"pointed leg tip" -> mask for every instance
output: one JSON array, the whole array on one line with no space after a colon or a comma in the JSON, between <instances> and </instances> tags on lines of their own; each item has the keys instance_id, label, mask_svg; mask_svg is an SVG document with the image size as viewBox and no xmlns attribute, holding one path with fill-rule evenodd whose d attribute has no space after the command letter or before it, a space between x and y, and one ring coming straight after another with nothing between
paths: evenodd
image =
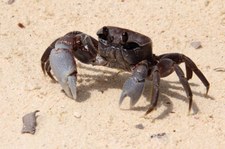
<instances>
[{"instance_id":1,"label":"pointed leg tip","mask_svg":"<svg viewBox=\"0 0 225 149\"><path fill-rule=\"evenodd\" d=\"M205 97L209 96L208 95L209 89L209 85L206 89Z\"/></svg>"},{"instance_id":2,"label":"pointed leg tip","mask_svg":"<svg viewBox=\"0 0 225 149\"><path fill-rule=\"evenodd\" d=\"M146 112L144 115L146 116L154 110L153 106L152 108L151 106Z\"/></svg>"},{"instance_id":3,"label":"pointed leg tip","mask_svg":"<svg viewBox=\"0 0 225 149\"><path fill-rule=\"evenodd\" d=\"M156 109L156 107L152 105L150 105L150 106L146 112L145 111L145 115L147 115L152 112L152 111Z\"/></svg>"}]
</instances>

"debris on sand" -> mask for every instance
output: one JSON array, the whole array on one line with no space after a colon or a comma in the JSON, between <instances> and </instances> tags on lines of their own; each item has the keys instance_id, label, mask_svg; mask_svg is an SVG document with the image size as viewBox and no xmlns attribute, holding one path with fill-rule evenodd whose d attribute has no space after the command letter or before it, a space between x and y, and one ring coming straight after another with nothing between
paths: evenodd
<instances>
[{"instance_id":1,"label":"debris on sand","mask_svg":"<svg viewBox=\"0 0 225 149\"><path fill-rule=\"evenodd\" d=\"M191 42L191 46L196 49L202 48L201 42L199 41L193 41L195 42Z\"/></svg>"},{"instance_id":2,"label":"debris on sand","mask_svg":"<svg viewBox=\"0 0 225 149\"><path fill-rule=\"evenodd\" d=\"M40 111L38 110L35 111L30 113L29 113L23 116L22 120L23 122L23 127L21 132L23 133L27 133L34 134L36 130L37 123L36 120L37 118L36 113Z\"/></svg>"},{"instance_id":3,"label":"debris on sand","mask_svg":"<svg viewBox=\"0 0 225 149\"><path fill-rule=\"evenodd\" d=\"M158 138L159 139L167 135L166 134L165 132L162 133L154 134L150 136L151 140L153 138Z\"/></svg>"},{"instance_id":4,"label":"debris on sand","mask_svg":"<svg viewBox=\"0 0 225 149\"><path fill-rule=\"evenodd\" d=\"M141 123L136 125L135 124L135 128L140 129L144 129L143 123L142 125Z\"/></svg>"},{"instance_id":5,"label":"debris on sand","mask_svg":"<svg viewBox=\"0 0 225 149\"><path fill-rule=\"evenodd\" d=\"M213 69L215 70L213 71L220 72L225 72L225 68L223 67L218 67Z\"/></svg>"},{"instance_id":6,"label":"debris on sand","mask_svg":"<svg viewBox=\"0 0 225 149\"><path fill-rule=\"evenodd\" d=\"M22 23L18 23L18 26L21 28L25 28L25 27Z\"/></svg>"},{"instance_id":7,"label":"debris on sand","mask_svg":"<svg viewBox=\"0 0 225 149\"><path fill-rule=\"evenodd\" d=\"M75 118L81 118L81 114L77 112L74 112L73 115Z\"/></svg>"},{"instance_id":8,"label":"debris on sand","mask_svg":"<svg viewBox=\"0 0 225 149\"><path fill-rule=\"evenodd\" d=\"M8 0L8 3L9 5L14 3L16 1L14 0Z\"/></svg>"}]
</instances>

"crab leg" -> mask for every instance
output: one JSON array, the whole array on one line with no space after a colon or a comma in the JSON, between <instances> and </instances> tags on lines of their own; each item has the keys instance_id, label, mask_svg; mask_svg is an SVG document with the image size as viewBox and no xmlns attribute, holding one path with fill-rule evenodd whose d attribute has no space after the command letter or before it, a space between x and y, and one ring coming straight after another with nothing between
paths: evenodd
<instances>
[{"instance_id":1,"label":"crab leg","mask_svg":"<svg viewBox=\"0 0 225 149\"><path fill-rule=\"evenodd\" d=\"M202 82L206 88L206 94L207 96L208 92L210 85L208 81L201 71L197 68L196 64L189 58L187 56L183 55L183 59L187 66L188 67L193 71L194 71L194 72ZM187 79L189 79L188 77Z\"/></svg>"},{"instance_id":2,"label":"crab leg","mask_svg":"<svg viewBox=\"0 0 225 149\"><path fill-rule=\"evenodd\" d=\"M194 62L188 57L182 54L178 53L170 53L166 54L163 54L157 57L160 59L168 58L172 60L177 64L179 64L183 62L185 63L186 71L186 73L187 77L186 75L187 80L191 79L192 77L192 72L194 72L198 77L204 85L206 88L206 94L207 96L210 85L208 81L204 75L198 68Z\"/></svg>"},{"instance_id":3,"label":"crab leg","mask_svg":"<svg viewBox=\"0 0 225 149\"><path fill-rule=\"evenodd\" d=\"M175 71L186 93L187 97L189 100L189 112L190 112L192 105L192 92L189 84L187 78L185 78L184 74L181 68L172 60L167 58L162 58L164 59L160 59L159 63L155 67L152 72L153 82L153 93L151 103L149 108L145 114L146 115L148 114L156 107L158 98L159 90L159 86L160 78L165 77L169 75L173 72Z\"/></svg>"},{"instance_id":4,"label":"crab leg","mask_svg":"<svg viewBox=\"0 0 225 149\"><path fill-rule=\"evenodd\" d=\"M153 89L152 97L151 101L150 106L146 112L145 115L149 114L153 109L154 111L155 106L156 107L159 95L160 80L160 76L158 68L158 66L155 66L153 69L152 73Z\"/></svg>"},{"instance_id":5,"label":"crab leg","mask_svg":"<svg viewBox=\"0 0 225 149\"><path fill-rule=\"evenodd\" d=\"M178 76L181 83L182 84L187 96L189 100L189 114L192 106L192 95L193 97L192 92L190 86L187 79L186 79L182 70L177 64L174 64L174 69L177 75Z\"/></svg>"}]
</instances>

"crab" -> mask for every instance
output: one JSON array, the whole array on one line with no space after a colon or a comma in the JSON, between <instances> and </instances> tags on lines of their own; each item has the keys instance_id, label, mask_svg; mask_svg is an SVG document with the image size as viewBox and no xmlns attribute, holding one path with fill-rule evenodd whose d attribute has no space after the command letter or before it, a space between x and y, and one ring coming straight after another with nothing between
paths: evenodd
<instances>
[{"instance_id":1,"label":"crab","mask_svg":"<svg viewBox=\"0 0 225 149\"><path fill-rule=\"evenodd\" d=\"M168 53L156 56L152 51L152 42L150 38L140 33L128 29L111 26L104 26L97 31L98 41L89 35L79 31L70 32L52 42L50 46L46 49L41 58L41 65L43 72L49 76L52 80L56 81L55 76L67 96L77 101L77 89L76 85L77 79L77 68L75 58L81 62L86 64L90 64L94 66L103 66L120 69L131 72L131 76L126 80L122 88L122 92L119 101L119 105L120 107L126 97L130 97L130 107L133 107L138 101L143 91L146 78L152 80L153 84L153 89L152 98L148 109L144 115L148 114L156 108L159 95L160 83L160 79L169 75L175 71L183 87L189 101L189 113L192 106L192 99L193 95L188 80L192 78L193 72L197 75L206 88L206 96L208 92L210 84L204 75L190 58L180 53ZM185 63L186 73L186 77L179 64Z\"/></svg>"}]
</instances>

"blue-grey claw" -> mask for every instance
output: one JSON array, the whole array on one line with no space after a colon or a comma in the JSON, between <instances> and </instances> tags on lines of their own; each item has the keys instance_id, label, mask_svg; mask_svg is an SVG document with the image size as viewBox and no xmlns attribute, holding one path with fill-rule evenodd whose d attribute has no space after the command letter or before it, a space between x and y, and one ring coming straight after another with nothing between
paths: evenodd
<instances>
[{"instance_id":1,"label":"blue-grey claw","mask_svg":"<svg viewBox=\"0 0 225 149\"><path fill-rule=\"evenodd\" d=\"M50 59L50 62L51 68L55 76L63 89L68 97L72 98L76 100L77 96L76 83L77 79L76 78L77 71L76 68L76 64L72 54L69 49L71 48L64 45L56 45L54 49L52 49L49 59Z\"/></svg>"},{"instance_id":2,"label":"blue-grey claw","mask_svg":"<svg viewBox=\"0 0 225 149\"><path fill-rule=\"evenodd\" d=\"M120 107L122 103L126 96L130 97L130 108L131 108L136 104L140 97L142 93L144 88L144 84L145 82L144 80L140 81L133 76L132 76L127 80L126 81L123 86L123 91L122 91L119 103L119 105Z\"/></svg>"}]
</instances>

